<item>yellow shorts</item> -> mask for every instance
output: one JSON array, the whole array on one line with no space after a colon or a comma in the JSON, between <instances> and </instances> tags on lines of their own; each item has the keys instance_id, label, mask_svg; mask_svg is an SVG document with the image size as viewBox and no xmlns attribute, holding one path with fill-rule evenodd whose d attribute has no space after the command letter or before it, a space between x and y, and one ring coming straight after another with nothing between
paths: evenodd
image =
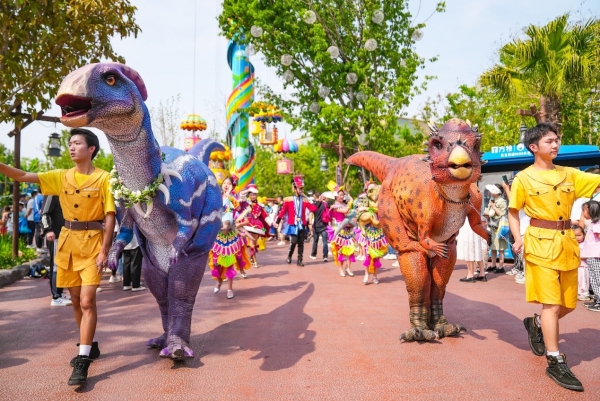
<instances>
[{"instance_id":1,"label":"yellow shorts","mask_svg":"<svg viewBox=\"0 0 600 401\"><path fill-rule=\"evenodd\" d=\"M75 271L73 269L72 258L68 269L64 269L60 267L57 268L57 281L56 286L59 288L65 288L87 286L99 286L100 284L102 275L98 271L98 267L94 265L85 268L81 270Z\"/></svg>"},{"instance_id":2,"label":"yellow shorts","mask_svg":"<svg viewBox=\"0 0 600 401\"><path fill-rule=\"evenodd\" d=\"M577 303L578 283L578 269L566 271L561 271L543 267L534 264L530 262L526 262L525 274L526 280L526 298L527 302L531 302L550 305L558 305L570 308L575 308Z\"/></svg>"}]
</instances>

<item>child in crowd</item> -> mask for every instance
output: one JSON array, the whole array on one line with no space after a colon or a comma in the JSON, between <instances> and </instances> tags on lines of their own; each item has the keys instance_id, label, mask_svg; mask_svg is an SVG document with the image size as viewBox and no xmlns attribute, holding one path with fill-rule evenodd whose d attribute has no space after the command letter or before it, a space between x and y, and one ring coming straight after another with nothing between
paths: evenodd
<instances>
[{"instance_id":1,"label":"child in crowd","mask_svg":"<svg viewBox=\"0 0 600 401\"><path fill-rule=\"evenodd\" d=\"M578 300L585 301L589 300L589 278L588 267L584 257L581 257L580 267L578 269ZM585 232L581 226L577 225L573 225L572 228L576 239L579 244L581 255L584 251L583 246L584 246Z\"/></svg>"},{"instance_id":2,"label":"child in crowd","mask_svg":"<svg viewBox=\"0 0 600 401\"><path fill-rule=\"evenodd\" d=\"M588 266L589 279L594 293L594 299L590 302L583 304L591 311L596 311L600 312L600 202L592 200L584 204L582 212L582 216L586 219L591 220L589 227L585 236L585 239L581 247L581 258L585 258ZM581 292L581 280L578 284Z\"/></svg>"}]
</instances>

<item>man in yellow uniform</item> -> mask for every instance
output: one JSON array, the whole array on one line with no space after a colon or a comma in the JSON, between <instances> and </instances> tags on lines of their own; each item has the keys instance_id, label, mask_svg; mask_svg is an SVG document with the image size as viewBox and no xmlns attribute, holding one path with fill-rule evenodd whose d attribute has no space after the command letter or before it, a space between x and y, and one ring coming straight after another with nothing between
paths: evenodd
<instances>
[{"instance_id":1,"label":"man in yellow uniform","mask_svg":"<svg viewBox=\"0 0 600 401\"><path fill-rule=\"evenodd\" d=\"M69 288L76 322L80 330L79 354L71 361L73 371L68 383L73 386L85 383L90 363L100 355L97 342L93 341L97 322L96 291L100 283L102 270L106 265L115 223L115 203L110 190L108 173L93 166L92 161L100 149L97 136L88 130L77 128L70 131L69 151L75 167L68 170L54 170L42 173L33 173L22 171L0 163L0 173L20 182L40 183L42 193L46 195L58 195L66 223L60 234L55 260L58 267L57 280L57 287Z\"/></svg>"},{"instance_id":2,"label":"man in yellow uniform","mask_svg":"<svg viewBox=\"0 0 600 401\"><path fill-rule=\"evenodd\" d=\"M573 311L577 302L578 280L578 269L580 262L579 247L571 227L570 215L573 204L578 197L589 197L600 188L600 177L568 167L554 166L553 161L557 156L561 140L555 125L547 123L541 123L524 134L524 145L534 156L534 164L516 175L512 185L509 206L509 225L515 240L512 251L519 253L523 248L526 265L526 298L528 302L542 304L541 316L535 315L524 319L532 352L541 357L545 352L548 364L546 374L562 387L583 392L583 386L567 366L566 355L559 353L559 319ZM521 207L531 219L531 223L521 241L519 215Z\"/></svg>"}]
</instances>

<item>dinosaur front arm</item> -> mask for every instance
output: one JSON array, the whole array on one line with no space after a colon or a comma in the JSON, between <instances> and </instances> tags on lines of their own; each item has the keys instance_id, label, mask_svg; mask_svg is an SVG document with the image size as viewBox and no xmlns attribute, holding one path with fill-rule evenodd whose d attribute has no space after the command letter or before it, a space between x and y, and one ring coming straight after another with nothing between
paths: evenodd
<instances>
[{"instance_id":1,"label":"dinosaur front arm","mask_svg":"<svg viewBox=\"0 0 600 401\"><path fill-rule=\"evenodd\" d=\"M116 238L111 247L108 256L108 266L111 270L115 270L118 266L118 262L125 247L133 239L133 231L134 221L130 214L130 209L126 209L119 207L117 212L120 222L119 231Z\"/></svg>"}]
</instances>

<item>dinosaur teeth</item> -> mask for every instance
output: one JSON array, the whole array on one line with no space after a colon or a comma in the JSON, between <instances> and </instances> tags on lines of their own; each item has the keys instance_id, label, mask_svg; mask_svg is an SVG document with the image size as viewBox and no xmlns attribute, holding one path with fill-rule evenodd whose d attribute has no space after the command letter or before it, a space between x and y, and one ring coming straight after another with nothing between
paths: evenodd
<instances>
[{"instance_id":1,"label":"dinosaur teeth","mask_svg":"<svg viewBox=\"0 0 600 401\"><path fill-rule=\"evenodd\" d=\"M135 203L134 205L133 203L134 210L140 214L141 216L145 216L145 213L142 208L140 203Z\"/></svg>"},{"instance_id":2,"label":"dinosaur teeth","mask_svg":"<svg viewBox=\"0 0 600 401\"><path fill-rule=\"evenodd\" d=\"M478 132L479 127L478 124L476 124L472 127L472 131L474 132Z\"/></svg>"},{"instance_id":3,"label":"dinosaur teeth","mask_svg":"<svg viewBox=\"0 0 600 401\"><path fill-rule=\"evenodd\" d=\"M484 165L488 163L488 161L486 160L482 160L484 159L480 160L482 166L483 165Z\"/></svg>"}]
</instances>

